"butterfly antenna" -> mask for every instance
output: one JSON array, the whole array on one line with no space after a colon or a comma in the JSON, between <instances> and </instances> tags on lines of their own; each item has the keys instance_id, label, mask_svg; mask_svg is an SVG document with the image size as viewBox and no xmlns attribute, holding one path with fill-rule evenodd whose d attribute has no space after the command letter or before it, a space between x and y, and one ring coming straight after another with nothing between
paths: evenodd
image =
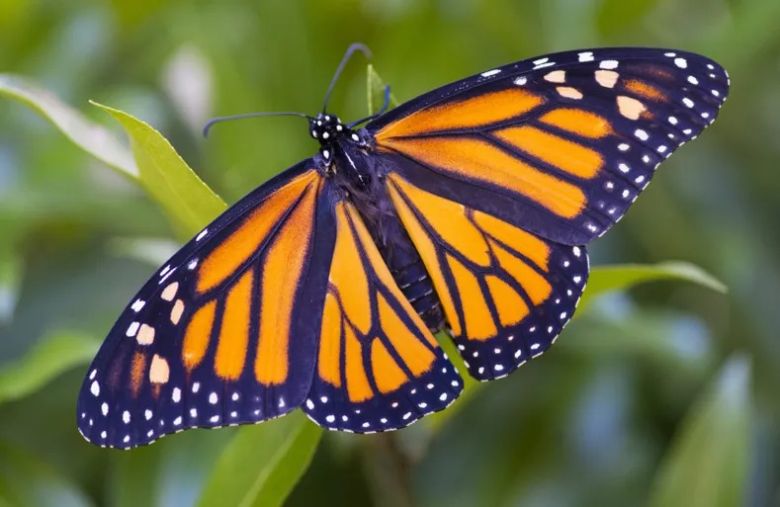
<instances>
[{"instance_id":1,"label":"butterfly antenna","mask_svg":"<svg viewBox=\"0 0 780 507\"><path fill-rule=\"evenodd\" d=\"M208 134L211 128L216 124L229 121L237 120L260 117L275 116L295 116L305 118L308 120L314 120L311 116L303 113L295 112L253 112L247 113L226 116L216 117L207 121L203 128L203 136L208 138Z\"/></svg>"},{"instance_id":2,"label":"butterfly antenna","mask_svg":"<svg viewBox=\"0 0 780 507\"><path fill-rule=\"evenodd\" d=\"M353 43L348 47L337 68L326 91L322 111L325 114L329 98L335 86L346 65L354 53L359 51L365 55L368 60L372 59L372 54L369 48L365 45L361 43Z\"/></svg>"},{"instance_id":3,"label":"butterfly antenna","mask_svg":"<svg viewBox=\"0 0 780 507\"><path fill-rule=\"evenodd\" d=\"M384 96L383 103L380 110L373 114L352 122L347 125L350 129L356 126L374 119L383 114L389 109L391 94L390 85L385 85L384 92Z\"/></svg>"}]
</instances>

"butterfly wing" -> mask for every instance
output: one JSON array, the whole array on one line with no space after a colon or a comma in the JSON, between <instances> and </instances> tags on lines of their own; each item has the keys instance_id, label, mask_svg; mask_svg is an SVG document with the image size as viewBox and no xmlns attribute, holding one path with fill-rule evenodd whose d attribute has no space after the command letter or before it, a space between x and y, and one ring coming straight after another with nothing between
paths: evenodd
<instances>
[{"instance_id":1,"label":"butterfly wing","mask_svg":"<svg viewBox=\"0 0 780 507\"><path fill-rule=\"evenodd\" d=\"M142 288L115 324L89 369L78 400L77 415L78 428L87 440L103 446L127 448L152 442L163 435L192 427L213 427L261 421L284 414L302 403L310 387L320 326L319 311L323 303L335 233L331 206L323 191L324 183L310 159L288 170L242 199L189 242Z\"/></svg>"},{"instance_id":2,"label":"butterfly wing","mask_svg":"<svg viewBox=\"0 0 780 507\"><path fill-rule=\"evenodd\" d=\"M494 215L539 236L568 245L583 245L606 231L619 220L649 182L658 164L684 143L696 137L714 119L728 92L728 77L723 67L704 57L686 52L635 48L616 48L560 53L495 69L444 87L412 100L366 126L375 137L377 149L391 159L391 164L409 180L437 194ZM403 164L401 159L412 160L414 164Z\"/></svg>"},{"instance_id":3,"label":"butterfly wing","mask_svg":"<svg viewBox=\"0 0 780 507\"><path fill-rule=\"evenodd\" d=\"M375 138L379 166L386 171L385 185L397 213L421 257L432 280L454 339L473 377L484 381L501 377L547 349L572 316L589 274L585 244L616 224L650 180L658 164L713 121L728 92L728 75L716 62L691 53L653 49L617 48L559 53L498 68L430 92L382 116L365 127Z\"/></svg>"},{"instance_id":4,"label":"butterfly wing","mask_svg":"<svg viewBox=\"0 0 780 507\"><path fill-rule=\"evenodd\" d=\"M312 387L303 408L312 420L329 429L367 433L401 428L430 413L444 408L454 401L462 389L461 379L421 319L398 287L361 218L352 204L343 201L336 204L336 242L328 277L328 287L324 307L317 362Z\"/></svg>"},{"instance_id":5,"label":"butterfly wing","mask_svg":"<svg viewBox=\"0 0 780 507\"><path fill-rule=\"evenodd\" d=\"M483 381L503 377L533 357L540 355L548 348L571 317L584 288L588 274L588 260L585 247L563 245L537 236L491 215L421 189L397 174L388 176L388 190L399 217L424 262L442 306L451 334L472 376Z\"/></svg>"}]
</instances>

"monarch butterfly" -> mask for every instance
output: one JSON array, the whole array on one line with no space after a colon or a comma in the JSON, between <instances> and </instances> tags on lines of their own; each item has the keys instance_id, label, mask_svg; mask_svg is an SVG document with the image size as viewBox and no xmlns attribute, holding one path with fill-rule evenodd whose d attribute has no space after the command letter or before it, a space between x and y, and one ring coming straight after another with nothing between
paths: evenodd
<instances>
[{"instance_id":1,"label":"monarch butterfly","mask_svg":"<svg viewBox=\"0 0 780 507\"><path fill-rule=\"evenodd\" d=\"M85 439L101 446L131 448L187 428L257 423L300 408L316 423L328 429L364 433L399 429L454 402L463 388L462 380L432 334L446 328L471 376L483 381L501 378L547 350L570 319L586 284L589 268L586 244L603 234L623 216L665 158L712 123L727 94L730 81L724 68L702 56L682 51L644 48L605 48L557 53L489 70L422 95L390 111L348 124L325 112L309 118L310 135L320 142L319 153L289 168L243 198L188 242L144 285L118 319L87 372L78 400L77 425ZM339 66L340 70L358 46L352 46Z\"/></svg>"}]
</instances>

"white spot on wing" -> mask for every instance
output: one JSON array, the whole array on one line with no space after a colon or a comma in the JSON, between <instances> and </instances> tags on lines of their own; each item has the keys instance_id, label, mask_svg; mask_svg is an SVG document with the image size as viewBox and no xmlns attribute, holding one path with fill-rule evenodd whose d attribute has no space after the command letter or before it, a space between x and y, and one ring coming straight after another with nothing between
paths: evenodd
<instances>
[{"instance_id":1,"label":"white spot on wing","mask_svg":"<svg viewBox=\"0 0 780 507\"><path fill-rule=\"evenodd\" d=\"M556 83L564 83L566 80L566 72L563 70L555 70L548 73L544 76L544 79L549 82Z\"/></svg>"},{"instance_id":2,"label":"white spot on wing","mask_svg":"<svg viewBox=\"0 0 780 507\"><path fill-rule=\"evenodd\" d=\"M562 96L568 98L576 100L582 99L583 95L580 91L575 88L571 87L564 87L558 86L560 87L556 87L556 91Z\"/></svg>"},{"instance_id":3,"label":"white spot on wing","mask_svg":"<svg viewBox=\"0 0 780 507\"><path fill-rule=\"evenodd\" d=\"M166 301L172 301L176 294L178 290L179 286L179 282L172 282L171 284L167 285L161 293L161 298Z\"/></svg>"},{"instance_id":4,"label":"white spot on wing","mask_svg":"<svg viewBox=\"0 0 780 507\"><path fill-rule=\"evenodd\" d=\"M619 74L616 72L609 70L597 70L594 74L595 79L600 86L607 88L613 88L618 80Z\"/></svg>"},{"instance_id":5,"label":"white spot on wing","mask_svg":"<svg viewBox=\"0 0 780 507\"><path fill-rule=\"evenodd\" d=\"M614 69L618 67L618 61L616 60L603 60L602 62L601 60L599 67L603 69L607 69L610 70Z\"/></svg>"},{"instance_id":6,"label":"white spot on wing","mask_svg":"<svg viewBox=\"0 0 780 507\"><path fill-rule=\"evenodd\" d=\"M154 342L155 334L155 329L147 324L142 324L138 332L136 337L136 341L141 345L150 345Z\"/></svg>"},{"instance_id":7,"label":"white spot on wing","mask_svg":"<svg viewBox=\"0 0 780 507\"><path fill-rule=\"evenodd\" d=\"M589 62L594 60L593 52L589 51L585 52L578 53L578 61L581 62Z\"/></svg>"},{"instance_id":8,"label":"white spot on wing","mask_svg":"<svg viewBox=\"0 0 780 507\"><path fill-rule=\"evenodd\" d=\"M140 326L140 322L134 321L128 327L126 331L126 336L130 337L134 337L138 330Z\"/></svg>"},{"instance_id":9,"label":"white spot on wing","mask_svg":"<svg viewBox=\"0 0 780 507\"><path fill-rule=\"evenodd\" d=\"M181 299L177 299L172 308L170 314L170 319L173 324L176 325L178 324L184 311L185 307L183 302Z\"/></svg>"}]
</instances>

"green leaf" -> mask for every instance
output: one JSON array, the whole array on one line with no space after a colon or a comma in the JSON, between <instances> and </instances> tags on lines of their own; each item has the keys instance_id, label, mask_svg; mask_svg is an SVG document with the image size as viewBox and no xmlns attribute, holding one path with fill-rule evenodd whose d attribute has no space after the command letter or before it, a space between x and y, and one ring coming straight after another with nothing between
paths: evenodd
<instances>
[{"instance_id":1,"label":"green leaf","mask_svg":"<svg viewBox=\"0 0 780 507\"><path fill-rule=\"evenodd\" d=\"M645 282L665 280L678 280L692 282L722 293L728 292L726 286L721 282L701 268L690 263L675 261L668 261L653 265L631 264L615 265L596 267L591 272L586 290L580 303L581 308L585 306L595 297L609 292L626 289Z\"/></svg>"},{"instance_id":2,"label":"green leaf","mask_svg":"<svg viewBox=\"0 0 780 507\"><path fill-rule=\"evenodd\" d=\"M749 436L751 421L750 383L751 369L749 359L737 356L730 359L704 395L698 400L684 420L672 447L663 460L651 496L650 507L660 507L686 505L692 507L728 507L744 505L747 481Z\"/></svg>"},{"instance_id":3,"label":"green leaf","mask_svg":"<svg viewBox=\"0 0 780 507\"><path fill-rule=\"evenodd\" d=\"M88 119L77 111L61 101L55 96L35 83L23 77L10 74L0 74L0 95L17 101L27 106L47 119L75 144L90 154L126 176L137 179L139 172L130 150L119 141L114 134L104 127Z\"/></svg>"},{"instance_id":4,"label":"green leaf","mask_svg":"<svg viewBox=\"0 0 780 507\"><path fill-rule=\"evenodd\" d=\"M20 398L30 394L41 388L60 374L78 365L84 364L94 356L99 344L96 340L75 332L61 332L43 339L40 343L36 344L28 354L17 361L0 367L0 403Z\"/></svg>"},{"instance_id":5,"label":"green leaf","mask_svg":"<svg viewBox=\"0 0 780 507\"><path fill-rule=\"evenodd\" d=\"M0 441L0 506L6 501L6 505L52 507L84 507L92 505L85 495L46 463L40 459L8 443Z\"/></svg>"},{"instance_id":6,"label":"green leaf","mask_svg":"<svg viewBox=\"0 0 780 507\"><path fill-rule=\"evenodd\" d=\"M308 467L323 431L308 420L298 411L281 419L256 426L249 426L241 428L219 458L200 498L199 505L204 507L223 505L231 505L243 507L256 506L270 507L281 505L299 479Z\"/></svg>"},{"instance_id":7,"label":"green leaf","mask_svg":"<svg viewBox=\"0 0 780 507\"><path fill-rule=\"evenodd\" d=\"M386 84L375 70L373 66L369 64L367 67L367 85L368 107L368 114L371 115L380 110L384 102L385 90ZM390 108L396 107L399 103L392 93L390 95Z\"/></svg>"},{"instance_id":8,"label":"green leaf","mask_svg":"<svg viewBox=\"0 0 780 507\"><path fill-rule=\"evenodd\" d=\"M131 149L126 148L108 129L92 121L28 79L10 74L0 74L0 93L29 107L43 116L59 128L68 139L88 153L140 184L160 204L172 221L181 238L189 238L226 208L225 203L193 172L165 138L148 124L122 111L93 102L98 107L112 115L124 128L130 139Z\"/></svg>"},{"instance_id":9,"label":"green leaf","mask_svg":"<svg viewBox=\"0 0 780 507\"><path fill-rule=\"evenodd\" d=\"M195 233L225 209L226 205L192 170L163 136L148 124L125 112L92 101L92 104L111 114L123 127L130 139L131 147L139 170L141 183L147 191L165 210L174 221L183 237L188 237Z\"/></svg>"}]
</instances>

